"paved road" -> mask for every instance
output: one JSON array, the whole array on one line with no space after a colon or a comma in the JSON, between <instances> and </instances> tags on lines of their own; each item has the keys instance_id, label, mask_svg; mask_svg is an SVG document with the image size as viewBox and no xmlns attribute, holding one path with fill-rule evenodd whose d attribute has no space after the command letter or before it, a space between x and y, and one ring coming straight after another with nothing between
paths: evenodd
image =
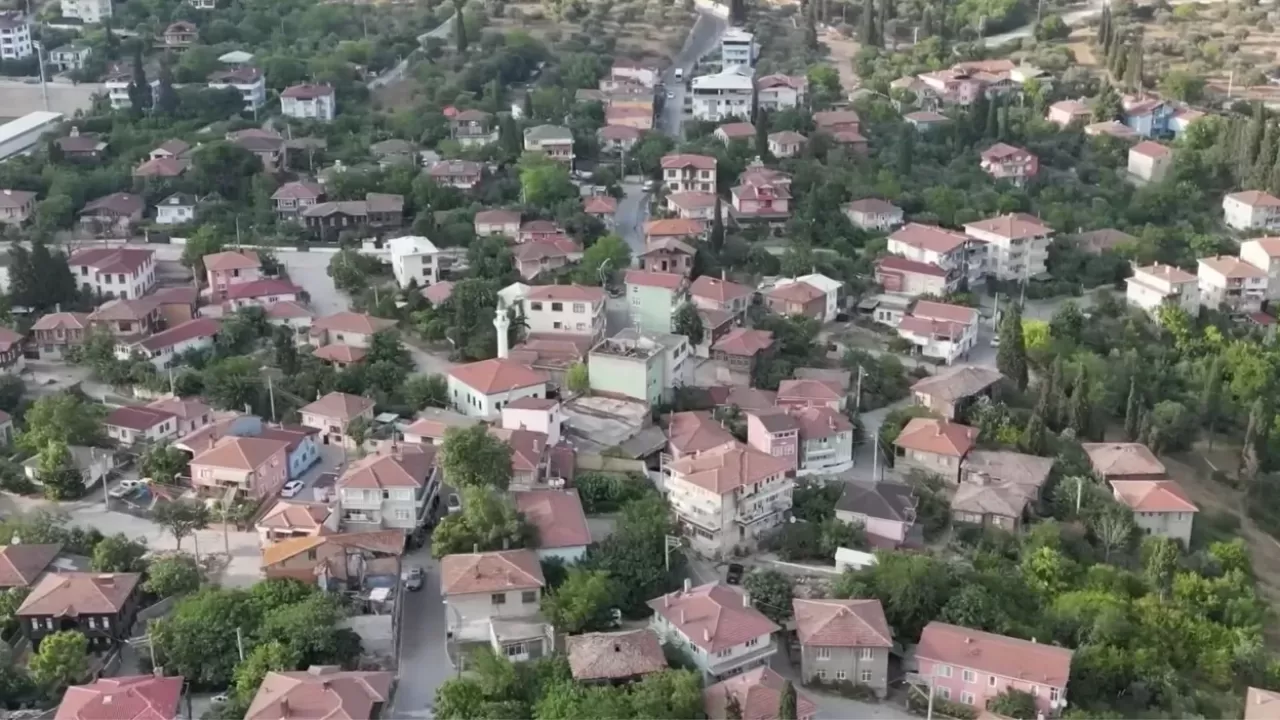
<instances>
[{"instance_id":1,"label":"paved road","mask_svg":"<svg viewBox=\"0 0 1280 720\"><path fill-rule=\"evenodd\" d=\"M649 200L649 193L645 192L641 182L627 182L622 184L624 195L619 201L615 217L615 231L629 244L633 257L633 264L637 264L636 259L645 249L644 224L648 218Z\"/></svg>"},{"instance_id":2,"label":"paved road","mask_svg":"<svg viewBox=\"0 0 1280 720\"><path fill-rule=\"evenodd\" d=\"M1069 27L1083 24L1092 17L1100 15L1108 0L1090 0L1087 8L1064 13L1060 16ZM1032 37L1034 29L1034 22L1008 32L987 37L984 41L989 45L999 45L1015 40ZM1221 2L1225 0L1169 0L1169 5L1177 5L1195 2ZM1139 2L1140 6L1152 3Z\"/></svg>"},{"instance_id":3,"label":"paved road","mask_svg":"<svg viewBox=\"0 0 1280 720\"><path fill-rule=\"evenodd\" d=\"M423 590L404 594L405 607L402 623L399 663L401 679L394 699L391 717L431 717L436 689L456 673L450 663L445 647L446 628L444 603L440 593L439 562L431 558L429 545L405 556L405 565L419 565L427 570Z\"/></svg>"},{"instance_id":4,"label":"paved road","mask_svg":"<svg viewBox=\"0 0 1280 720\"><path fill-rule=\"evenodd\" d=\"M674 97L666 99L662 114L658 119L658 128L665 133L679 139L685 101L685 82L689 80L691 71L695 63L716 46L727 27L727 23L725 19L709 13L700 11L698 17L690 31L682 48L673 60L673 64L662 77L668 91L674 92ZM685 78L681 81L675 80L675 68L682 68Z\"/></svg>"},{"instance_id":5,"label":"paved road","mask_svg":"<svg viewBox=\"0 0 1280 720\"><path fill-rule=\"evenodd\" d=\"M404 75L410 62L411 57L404 57L395 67L367 83L368 87L372 89L388 85L401 79ZM428 38L446 39L451 37L454 17L452 13L447 20L438 27L419 36L418 41L420 45L424 44Z\"/></svg>"}]
</instances>

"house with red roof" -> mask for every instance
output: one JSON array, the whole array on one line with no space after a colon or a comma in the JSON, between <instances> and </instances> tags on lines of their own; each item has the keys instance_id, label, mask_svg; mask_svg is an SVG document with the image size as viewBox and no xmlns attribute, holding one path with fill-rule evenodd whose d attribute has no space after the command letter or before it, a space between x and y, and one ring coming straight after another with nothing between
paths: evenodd
<instances>
[{"instance_id":1,"label":"house with red roof","mask_svg":"<svg viewBox=\"0 0 1280 720\"><path fill-rule=\"evenodd\" d=\"M150 292L155 287L155 253L151 250L135 248L86 248L74 252L68 259L68 265L78 284L84 292L106 299L120 298L125 299L137 299Z\"/></svg>"},{"instance_id":2,"label":"house with red roof","mask_svg":"<svg viewBox=\"0 0 1280 720\"><path fill-rule=\"evenodd\" d=\"M25 357L23 353L23 347L25 340L24 336L8 328L0 327L0 373L11 374L21 373L25 368Z\"/></svg>"},{"instance_id":3,"label":"house with red roof","mask_svg":"<svg viewBox=\"0 0 1280 720\"><path fill-rule=\"evenodd\" d=\"M1129 175L1145 183L1158 182L1164 178L1172 167L1173 163L1173 151L1170 147L1154 141L1147 140L1139 143L1129 150L1127 167Z\"/></svg>"},{"instance_id":4,"label":"house with red roof","mask_svg":"<svg viewBox=\"0 0 1280 720\"><path fill-rule=\"evenodd\" d=\"M587 633L569 636L565 639L567 656L572 676L578 683L613 683L637 680L646 675L665 671L669 669L659 638L651 628L604 633Z\"/></svg>"},{"instance_id":5,"label":"house with red roof","mask_svg":"<svg viewBox=\"0 0 1280 720\"><path fill-rule=\"evenodd\" d=\"M102 678L85 685L74 685L67 688L54 716L54 720L101 720L109 717L118 720L175 720L183 715L182 701L185 679L180 676L163 676L158 668L157 674L138 675Z\"/></svg>"},{"instance_id":6,"label":"house with red roof","mask_svg":"<svg viewBox=\"0 0 1280 720\"><path fill-rule=\"evenodd\" d=\"M939 475L951 482L958 482L962 461L977 443L978 429L946 420L920 417L911 419L894 441L897 461L907 468L914 468Z\"/></svg>"},{"instance_id":7,"label":"house with red roof","mask_svg":"<svg viewBox=\"0 0 1280 720\"><path fill-rule=\"evenodd\" d=\"M259 280L236 284L229 287L225 294L224 311L232 312L247 307L267 307L280 302L290 302L297 301L303 289L285 278L265 278Z\"/></svg>"},{"instance_id":8,"label":"house with red roof","mask_svg":"<svg viewBox=\"0 0 1280 720\"><path fill-rule=\"evenodd\" d=\"M787 681L769 666L761 666L707 687L703 692L703 704L705 715L711 720L726 720L739 717L755 720L780 720L782 716L780 710L781 700ZM804 694L796 692L796 720L813 720L818 714L817 705Z\"/></svg>"},{"instance_id":9,"label":"house with red roof","mask_svg":"<svg viewBox=\"0 0 1280 720\"><path fill-rule=\"evenodd\" d=\"M697 250L692 244L683 240L670 237L665 237L646 243L646 250L639 255L639 269L652 272L677 274L686 277L692 273Z\"/></svg>"},{"instance_id":10,"label":"house with red roof","mask_svg":"<svg viewBox=\"0 0 1280 720\"><path fill-rule=\"evenodd\" d=\"M847 471L852 467L853 445L853 425L843 413L825 406L787 405L746 412L748 444L757 451L785 460L788 474L799 476L815 474L835 474Z\"/></svg>"},{"instance_id":11,"label":"house with red roof","mask_svg":"<svg viewBox=\"0 0 1280 720\"><path fill-rule=\"evenodd\" d=\"M140 353L159 370L171 367L179 357L186 353L206 349L212 347L221 328L220 320L212 318L198 318L133 342L120 342L116 348L116 358L123 360L131 359L135 353Z\"/></svg>"},{"instance_id":12,"label":"house with red roof","mask_svg":"<svg viewBox=\"0 0 1280 720\"><path fill-rule=\"evenodd\" d=\"M175 414L166 410L144 406L120 406L111 411L103 421L107 436L126 447L138 444L153 443L175 436L178 431L178 419Z\"/></svg>"},{"instance_id":13,"label":"house with red roof","mask_svg":"<svg viewBox=\"0 0 1280 720\"><path fill-rule=\"evenodd\" d=\"M480 147L499 141L499 130L498 125L491 114L477 109L469 109L456 113L449 121L451 135L463 148Z\"/></svg>"},{"instance_id":14,"label":"house with red roof","mask_svg":"<svg viewBox=\"0 0 1280 720\"><path fill-rule=\"evenodd\" d=\"M949 276L946 271L935 265L898 256L890 255L876 260L874 266L874 276L877 283L882 286L886 293L915 297L920 295L929 294L941 297L956 289L959 285L959 276Z\"/></svg>"},{"instance_id":15,"label":"house with red roof","mask_svg":"<svg viewBox=\"0 0 1280 720\"><path fill-rule=\"evenodd\" d=\"M313 666L304 671L268 672L263 679L254 698L245 715L245 720L291 720L297 718L325 718L335 720L377 720L388 717L394 673L378 671L344 671L332 666Z\"/></svg>"},{"instance_id":16,"label":"house with red roof","mask_svg":"<svg viewBox=\"0 0 1280 720\"><path fill-rule=\"evenodd\" d=\"M643 135L644 131L638 128L626 125L605 125L596 132L602 152L617 153L629 150L635 146Z\"/></svg>"},{"instance_id":17,"label":"house with red roof","mask_svg":"<svg viewBox=\"0 0 1280 720\"><path fill-rule=\"evenodd\" d=\"M58 572L46 573L35 583L15 614L23 632L31 641L33 650L38 650L40 641L46 636L56 632L74 630L86 636L91 651L107 651L131 636L133 622L139 604L141 575L137 573Z\"/></svg>"},{"instance_id":18,"label":"house with red roof","mask_svg":"<svg viewBox=\"0 0 1280 720\"><path fill-rule=\"evenodd\" d=\"M372 423L374 413L375 401L361 396L337 392L332 392L299 409L303 426L319 430L323 445L340 445L354 449L354 444L347 434L347 430L351 422L358 417Z\"/></svg>"},{"instance_id":19,"label":"house with red roof","mask_svg":"<svg viewBox=\"0 0 1280 720\"><path fill-rule=\"evenodd\" d=\"M731 330L711 346L712 359L722 363L730 374L745 374L749 376L759 358L773 350L773 336L771 331L758 330L739 327Z\"/></svg>"},{"instance_id":20,"label":"house with red roof","mask_svg":"<svg viewBox=\"0 0 1280 720\"><path fill-rule=\"evenodd\" d=\"M1006 281L1023 281L1046 271L1046 260L1049 246L1053 239L1054 231L1037 217L1024 213L1012 213L965 224L965 234L974 240L976 245L985 245L985 266L984 271Z\"/></svg>"},{"instance_id":21,"label":"house with red roof","mask_svg":"<svg viewBox=\"0 0 1280 720\"><path fill-rule=\"evenodd\" d=\"M252 250L230 250L203 256L207 289L213 297L223 299L232 285L257 281L262 278L261 262L256 252Z\"/></svg>"},{"instance_id":22,"label":"house with red roof","mask_svg":"<svg viewBox=\"0 0 1280 720\"><path fill-rule=\"evenodd\" d=\"M1267 298L1268 273L1246 261L1234 256L1215 256L1199 258L1197 270L1197 286L1200 305L1212 309L1226 308L1230 313L1254 313L1260 311L1263 303Z\"/></svg>"},{"instance_id":23,"label":"house with red roof","mask_svg":"<svg viewBox=\"0 0 1280 720\"><path fill-rule=\"evenodd\" d=\"M759 107L772 112L780 110L785 110L797 107L807 94L808 80L804 75L791 76L780 74L772 74L760 77L755 82L757 90Z\"/></svg>"},{"instance_id":24,"label":"house with red roof","mask_svg":"<svg viewBox=\"0 0 1280 720\"><path fill-rule=\"evenodd\" d=\"M607 229L613 229L618 205L617 199L608 195L594 194L583 199L583 213L600 220Z\"/></svg>"},{"instance_id":25,"label":"house with red roof","mask_svg":"<svg viewBox=\"0 0 1280 720\"><path fill-rule=\"evenodd\" d=\"M937 359L949 365L964 357L977 343L979 313L975 309L952 304L921 300L917 302L910 312L902 317L897 327L898 335L913 344L914 352L924 357Z\"/></svg>"},{"instance_id":26,"label":"house with red roof","mask_svg":"<svg viewBox=\"0 0 1280 720\"><path fill-rule=\"evenodd\" d=\"M716 206L718 199L714 193L699 191L685 191L681 192L670 193L665 196L666 209L675 213L678 218L707 221L714 221Z\"/></svg>"},{"instance_id":27,"label":"house with red roof","mask_svg":"<svg viewBox=\"0 0 1280 720\"><path fill-rule=\"evenodd\" d=\"M303 83L287 87L281 94L281 111L284 116L321 122L329 122L333 120L336 110L336 93L332 86L323 84Z\"/></svg>"},{"instance_id":28,"label":"house with red roof","mask_svg":"<svg viewBox=\"0 0 1280 720\"><path fill-rule=\"evenodd\" d=\"M254 524L262 546L289 539L303 537L311 537L337 533L339 529L339 516L334 506L328 503L280 499Z\"/></svg>"},{"instance_id":29,"label":"house with red roof","mask_svg":"<svg viewBox=\"0 0 1280 720\"><path fill-rule=\"evenodd\" d=\"M1038 156L1025 149L1002 143L997 143L981 153L980 167L985 173L998 180L1007 180L1019 187L1038 174L1039 164Z\"/></svg>"},{"instance_id":30,"label":"house with red roof","mask_svg":"<svg viewBox=\"0 0 1280 720\"><path fill-rule=\"evenodd\" d=\"M686 578L683 589L665 594L646 603L653 611L650 626L664 642L686 649L686 655L708 681L715 681L767 665L778 650L772 634L781 628L752 605L751 598L738 588L716 582L693 587Z\"/></svg>"},{"instance_id":31,"label":"house with red roof","mask_svg":"<svg viewBox=\"0 0 1280 720\"><path fill-rule=\"evenodd\" d=\"M190 463L191 480L194 485L222 493L234 488L239 497L259 500L276 495L288 478L288 442L269 438L231 436L218 439L212 447L194 456Z\"/></svg>"},{"instance_id":32,"label":"house with red roof","mask_svg":"<svg viewBox=\"0 0 1280 720\"><path fill-rule=\"evenodd\" d=\"M376 317L369 314L349 311L343 311L330 315L314 319L310 327L311 343L317 347L338 344L367 350L372 344L373 336L379 332L392 329L396 325L394 320Z\"/></svg>"},{"instance_id":33,"label":"house with red roof","mask_svg":"<svg viewBox=\"0 0 1280 720\"><path fill-rule=\"evenodd\" d=\"M733 435L718 422L706 411L685 411L671 414L667 418L667 454L662 458L665 463L728 446L734 446L737 442Z\"/></svg>"},{"instance_id":34,"label":"house with red roof","mask_svg":"<svg viewBox=\"0 0 1280 720\"><path fill-rule=\"evenodd\" d=\"M322 202L326 199L326 192L324 186L318 183L307 180L295 180L283 184L273 192L271 198L278 216L282 219L296 219L302 210Z\"/></svg>"},{"instance_id":35,"label":"house with red roof","mask_svg":"<svg viewBox=\"0 0 1280 720\"><path fill-rule=\"evenodd\" d=\"M520 661L548 655L554 650L553 629L541 616L540 602L546 583L538 555L534 550L523 549L447 555L440 562L441 593L447 606L445 615L451 639L451 653L484 644L492 647L498 655L512 661Z\"/></svg>"},{"instance_id":36,"label":"house with red roof","mask_svg":"<svg viewBox=\"0 0 1280 720\"><path fill-rule=\"evenodd\" d=\"M794 468L794 461L764 453L752 447L734 442L694 455L687 455L664 466L665 486L672 509L692 549L706 557L727 558L737 549L754 547L762 537L784 522L791 505L791 493L794 483L789 476Z\"/></svg>"},{"instance_id":37,"label":"house with red roof","mask_svg":"<svg viewBox=\"0 0 1280 720\"><path fill-rule=\"evenodd\" d=\"M607 297L603 288L573 284L569 285L536 285L531 287L526 295L518 301L529 333L579 335L586 336L595 341L602 339L605 332L605 302Z\"/></svg>"},{"instance_id":38,"label":"house with red roof","mask_svg":"<svg viewBox=\"0 0 1280 720\"><path fill-rule=\"evenodd\" d=\"M978 246L978 241L960 233L932 225L910 223L889 234L887 250L892 255L936 267L945 272L948 283L958 284L961 278L966 278L971 282L976 282L981 276L983 269L983 255L969 252Z\"/></svg>"},{"instance_id":39,"label":"house with red roof","mask_svg":"<svg viewBox=\"0 0 1280 720\"><path fill-rule=\"evenodd\" d=\"M342 512L341 523L343 528L367 531L382 529L412 533L423 526L437 501L441 479L435 447L390 441L382 443L375 451L352 463L337 481L337 490Z\"/></svg>"},{"instance_id":40,"label":"house with red roof","mask_svg":"<svg viewBox=\"0 0 1280 720\"><path fill-rule=\"evenodd\" d=\"M916 652L920 675L928 679L937 698L970 706L981 714L991 699L1011 689L1028 693L1034 698L1038 712L1047 717L1055 715L1064 708L1073 650L1031 640L1024 640L935 621L924 627Z\"/></svg>"},{"instance_id":41,"label":"house with red roof","mask_svg":"<svg viewBox=\"0 0 1280 720\"><path fill-rule=\"evenodd\" d=\"M1280 228L1280 199L1264 191L1256 190L1248 190L1225 195L1223 201L1224 223L1234 229L1244 231L1258 229L1274 230Z\"/></svg>"},{"instance_id":42,"label":"house with red roof","mask_svg":"<svg viewBox=\"0 0 1280 720\"><path fill-rule=\"evenodd\" d=\"M886 620L881 602L876 599L797 599L792 600L797 638L801 649L801 679L807 683L816 680L820 682L853 683L871 688L882 698L888 691L888 658L894 644L892 631Z\"/></svg>"},{"instance_id":43,"label":"house with red roof","mask_svg":"<svg viewBox=\"0 0 1280 720\"><path fill-rule=\"evenodd\" d=\"M744 316L754 291L752 287L729 281L722 272L721 277L702 275L689 285L689 296L696 307L705 310L715 310L728 313L736 318Z\"/></svg>"},{"instance_id":44,"label":"house with red roof","mask_svg":"<svg viewBox=\"0 0 1280 720\"><path fill-rule=\"evenodd\" d=\"M537 554L540 559L559 558L567 564L575 562L583 558L592 539L580 498L576 489L536 489L512 493L517 510L523 514L528 522L537 528L539 540Z\"/></svg>"},{"instance_id":45,"label":"house with red roof","mask_svg":"<svg viewBox=\"0 0 1280 720\"><path fill-rule=\"evenodd\" d=\"M856 227L867 230L890 230L902 224L904 216L903 210L890 202L877 198L865 198L850 202L842 207L843 212Z\"/></svg>"},{"instance_id":46,"label":"house with red roof","mask_svg":"<svg viewBox=\"0 0 1280 720\"><path fill-rule=\"evenodd\" d=\"M499 209L491 209L477 212L474 218L474 227L476 235L481 237L495 235L501 235L513 239L517 238L521 224L521 216L520 211Z\"/></svg>"},{"instance_id":47,"label":"house with red roof","mask_svg":"<svg viewBox=\"0 0 1280 720\"><path fill-rule=\"evenodd\" d=\"M1189 542L1195 515L1199 510L1178 483L1168 477L1165 466L1146 445L1139 443L1084 443L1082 447L1095 473L1110 485L1116 500L1133 510L1134 522L1147 534L1181 540L1185 545Z\"/></svg>"},{"instance_id":48,"label":"house with red roof","mask_svg":"<svg viewBox=\"0 0 1280 720\"><path fill-rule=\"evenodd\" d=\"M556 399L527 396L508 402L501 410L501 427L510 430L522 429L542 433L546 438L547 445L559 445L564 421L564 413L560 402Z\"/></svg>"},{"instance_id":49,"label":"house with red roof","mask_svg":"<svg viewBox=\"0 0 1280 720\"><path fill-rule=\"evenodd\" d=\"M456 410L471 417L486 419L498 419L505 404L523 397L546 397L549 378L546 374L522 363L499 357L458 366L449 371L447 379L450 400Z\"/></svg>"},{"instance_id":50,"label":"house with red roof","mask_svg":"<svg viewBox=\"0 0 1280 720\"><path fill-rule=\"evenodd\" d=\"M773 312L786 316L800 316L821 320L825 317L826 307L826 295L823 290L801 281L775 287L764 295L766 303Z\"/></svg>"},{"instance_id":51,"label":"house with red roof","mask_svg":"<svg viewBox=\"0 0 1280 720\"><path fill-rule=\"evenodd\" d=\"M715 157L688 153L665 155L661 160L661 167L663 174L663 181L669 193L692 191L717 193L716 167L718 162Z\"/></svg>"}]
</instances>

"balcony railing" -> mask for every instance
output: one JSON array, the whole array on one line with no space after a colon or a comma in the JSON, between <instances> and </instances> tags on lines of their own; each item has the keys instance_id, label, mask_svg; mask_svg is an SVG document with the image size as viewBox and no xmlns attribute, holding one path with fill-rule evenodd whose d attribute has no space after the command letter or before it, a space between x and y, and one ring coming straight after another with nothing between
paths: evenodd
<instances>
[{"instance_id":1,"label":"balcony railing","mask_svg":"<svg viewBox=\"0 0 1280 720\"><path fill-rule=\"evenodd\" d=\"M349 496L344 494L341 498L341 504L344 509L367 510L380 510L384 500L380 497L372 499L366 499L363 495L357 496Z\"/></svg>"},{"instance_id":2,"label":"balcony railing","mask_svg":"<svg viewBox=\"0 0 1280 720\"><path fill-rule=\"evenodd\" d=\"M719 676L745 665L756 663L769 657L776 653L777 649L776 644L771 641L766 645L749 653L728 658L722 658L710 657L707 668L711 674Z\"/></svg>"}]
</instances>

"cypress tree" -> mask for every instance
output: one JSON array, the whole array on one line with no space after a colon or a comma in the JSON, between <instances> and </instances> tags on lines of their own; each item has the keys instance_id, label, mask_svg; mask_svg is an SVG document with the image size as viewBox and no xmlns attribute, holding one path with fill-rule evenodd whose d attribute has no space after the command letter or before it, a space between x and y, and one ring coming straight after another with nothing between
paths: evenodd
<instances>
[{"instance_id":1,"label":"cypress tree","mask_svg":"<svg viewBox=\"0 0 1280 720\"><path fill-rule=\"evenodd\" d=\"M1265 442L1267 433L1267 421L1264 402L1262 398L1258 398L1251 408L1241 453L1239 473L1242 478L1251 482L1255 479L1261 470L1262 462L1262 447Z\"/></svg>"},{"instance_id":2,"label":"cypress tree","mask_svg":"<svg viewBox=\"0 0 1280 720\"><path fill-rule=\"evenodd\" d=\"M1011 302L1002 320L999 332L1000 343L997 355L997 369L1012 381L1020 391L1026 390L1028 382L1028 371L1025 345L1022 326L1021 307Z\"/></svg>"},{"instance_id":3,"label":"cypress tree","mask_svg":"<svg viewBox=\"0 0 1280 720\"><path fill-rule=\"evenodd\" d=\"M988 119L988 115L990 107L990 102L985 93L980 92L970 106L970 123L972 130L974 136L982 137L984 135Z\"/></svg>"},{"instance_id":4,"label":"cypress tree","mask_svg":"<svg viewBox=\"0 0 1280 720\"><path fill-rule=\"evenodd\" d=\"M769 131L768 118L768 114L766 110L760 109L757 114L757 119L755 124L756 134L755 141L757 153L762 162L766 162L771 158L768 146L768 137Z\"/></svg>"},{"instance_id":5,"label":"cypress tree","mask_svg":"<svg viewBox=\"0 0 1280 720\"><path fill-rule=\"evenodd\" d=\"M920 39L926 39L934 34L934 17L931 7L925 7L922 12L921 16L920 33Z\"/></svg>"},{"instance_id":6,"label":"cypress tree","mask_svg":"<svg viewBox=\"0 0 1280 720\"><path fill-rule=\"evenodd\" d=\"M468 40L461 2L455 2L454 26L453 30L455 37L457 51L460 53L465 53L468 46Z\"/></svg>"},{"instance_id":7,"label":"cypress tree","mask_svg":"<svg viewBox=\"0 0 1280 720\"><path fill-rule=\"evenodd\" d=\"M879 7L879 20L877 25L882 36L887 32L888 22L892 17L891 9L892 5L892 0L881 0ZM890 47L893 47L891 42Z\"/></svg>"},{"instance_id":8,"label":"cypress tree","mask_svg":"<svg viewBox=\"0 0 1280 720\"><path fill-rule=\"evenodd\" d=\"M875 10L873 0L864 0L859 36L862 44L872 47L878 47L875 23ZM889 0L881 0L886 2Z\"/></svg>"},{"instance_id":9,"label":"cypress tree","mask_svg":"<svg viewBox=\"0 0 1280 720\"><path fill-rule=\"evenodd\" d=\"M723 223L721 201L719 196L717 195L715 203L713 221L709 237L709 243L712 250L718 253L723 248L725 236L725 231Z\"/></svg>"},{"instance_id":10,"label":"cypress tree","mask_svg":"<svg viewBox=\"0 0 1280 720\"><path fill-rule=\"evenodd\" d=\"M781 720L794 720L798 717L797 708L797 696L796 691L792 682L787 680L781 692L777 717Z\"/></svg>"},{"instance_id":11,"label":"cypress tree","mask_svg":"<svg viewBox=\"0 0 1280 720\"><path fill-rule=\"evenodd\" d=\"M915 137L917 133L915 129L907 123L903 123L899 130L900 137L897 146L897 152L896 165L899 176L904 178L910 176L913 164Z\"/></svg>"},{"instance_id":12,"label":"cypress tree","mask_svg":"<svg viewBox=\"0 0 1280 720\"><path fill-rule=\"evenodd\" d=\"M132 80L127 90L133 112L137 115L143 114L152 105L152 94L145 70L140 42L135 48L133 63Z\"/></svg>"},{"instance_id":13,"label":"cypress tree","mask_svg":"<svg viewBox=\"0 0 1280 720\"><path fill-rule=\"evenodd\" d=\"M1130 390L1126 402L1124 424L1126 438L1130 441L1137 441L1141 429L1141 412L1140 399L1137 388L1136 379L1131 379Z\"/></svg>"},{"instance_id":14,"label":"cypress tree","mask_svg":"<svg viewBox=\"0 0 1280 720\"><path fill-rule=\"evenodd\" d=\"M167 59L161 65L155 99L156 110L164 115L171 116L176 113L179 101L173 86L174 79L172 69Z\"/></svg>"},{"instance_id":15,"label":"cypress tree","mask_svg":"<svg viewBox=\"0 0 1280 720\"><path fill-rule=\"evenodd\" d=\"M1109 42L1110 26L1110 9L1108 5L1104 5L1100 18L1100 22L1097 34L1094 39L1094 45L1104 47L1104 53Z\"/></svg>"},{"instance_id":16,"label":"cypress tree","mask_svg":"<svg viewBox=\"0 0 1280 720\"><path fill-rule=\"evenodd\" d=\"M1090 437L1092 410L1089 397L1091 386L1085 370L1082 366L1076 380L1070 400L1068 411L1067 426L1071 428L1077 438L1086 439Z\"/></svg>"},{"instance_id":17,"label":"cypress tree","mask_svg":"<svg viewBox=\"0 0 1280 720\"><path fill-rule=\"evenodd\" d=\"M998 135L999 125L999 111L1001 103L1001 96L997 95L988 103L983 133L983 138L994 138Z\"/></svg>"},{"instance_id":18,"label":"cypress tree","mask_svg":"<svg viewBox=\"0 0 1280 720\"><path fill-rule=\"evenodd\" d=\"M1144 71L1143 62L1143 41L1141 37L1138 37L1130 49L1130 53L1126 68L1126 84L1133 92L1140 92L1143 88L1143 75Z\"/></svg>"},{"instance_id":19,"label":"cypress tree","mask_svg":"<svg viewBox=\"0 0 1280 720\"><path fill-rule=\"evenodd\" d=\"M1061 356L1055 358L1051 365L1049 375L1040 383L1038 398L1034 409L1034 413L1044 419L1048 426L1055 427L1059 425L1058 419L1065 408L1060 402L1060 397L1063 393L1062 387L1063 379L1063 361Z\"/></svg>"},{"instance_id":20,"label":"cypress tree","mask_svg":"<svg viewBox=\"0 0 1280 720\"><path fill-rule=\"evenodd\" d=\"M1198 408L1202 421L1206 425L1208 433L1209 448L1212 448L1217 417L1220 411L1222 382L1224 367L1223 357L1219 354L1214 359L1207 369L1201 387L1198 400Z\"/></svg>"},{"instance_id":21,"label":"cypress tree","mask_svg":"<svg viewBox=\"0 0 1280 720\"><path fill-rule=\"evenodd\" d=\"M1251 189L1261 189L1266 187L1270 177L1276 149L1276 124L1267 122L1265 127L1260 147L1246 186Z\"/></svg>"},{"instance_id":22,"label":"cypress tree","mask_svg":"<svg viewBox=\"0 0 1280 720\"><path fill-rule=\"evenodd\" d=\"M1019 440L1019 447L1023 452L1034 455L1041 455L1045 453L1046 447L1046 428L1043 418L1038 414L1033 413Z\"/></svg>"},{"instance_id":23,"label":"cypress tree","mask_svg":"<svg viewBox=\"0 0 1280 720\"><path fill-rule=\"evenodd\" d=\"M522 111L523 117L527 120L534 120L534 110L532 100L532 94L531 90L526 89L522 104Z\"/></svg>"}]
</instances>

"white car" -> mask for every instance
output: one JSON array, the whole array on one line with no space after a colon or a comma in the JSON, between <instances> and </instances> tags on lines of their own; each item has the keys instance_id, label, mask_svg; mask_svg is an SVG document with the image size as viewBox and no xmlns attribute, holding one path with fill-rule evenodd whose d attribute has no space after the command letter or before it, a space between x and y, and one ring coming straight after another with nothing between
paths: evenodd
<instances>
[{"instance_id":1,"label":"white car","mask_svg":"<svg viewBox=\"0 0 1280 720\"><path fill-rule=\"evenodd\" d=\"M668 91L666 94L666 98L669 99L674 99L675 95L674 91Z\"/></svg>"},{"instance_id":2,"label":"white car","mask_svg":"<svg viewBox=\"0 0 1280 720\"><path fill-rule=\"evenodd\" d=\"M297 495L304 487L304 483L298 480L292 480L285 483L282 488L280 493L282 497L291 498Z\"/></svg>"},{"instance_id":3,"label":"white car","mask_svg":"<svg viewBox=\"0 0 1280 720\"><path fill-rule=\"evenodd\" d=\"M446 506L448 515L458 512L462 509L461 506L460 496L456 493L451 493L447 499Z\"/></svg>"}]
</instances>

